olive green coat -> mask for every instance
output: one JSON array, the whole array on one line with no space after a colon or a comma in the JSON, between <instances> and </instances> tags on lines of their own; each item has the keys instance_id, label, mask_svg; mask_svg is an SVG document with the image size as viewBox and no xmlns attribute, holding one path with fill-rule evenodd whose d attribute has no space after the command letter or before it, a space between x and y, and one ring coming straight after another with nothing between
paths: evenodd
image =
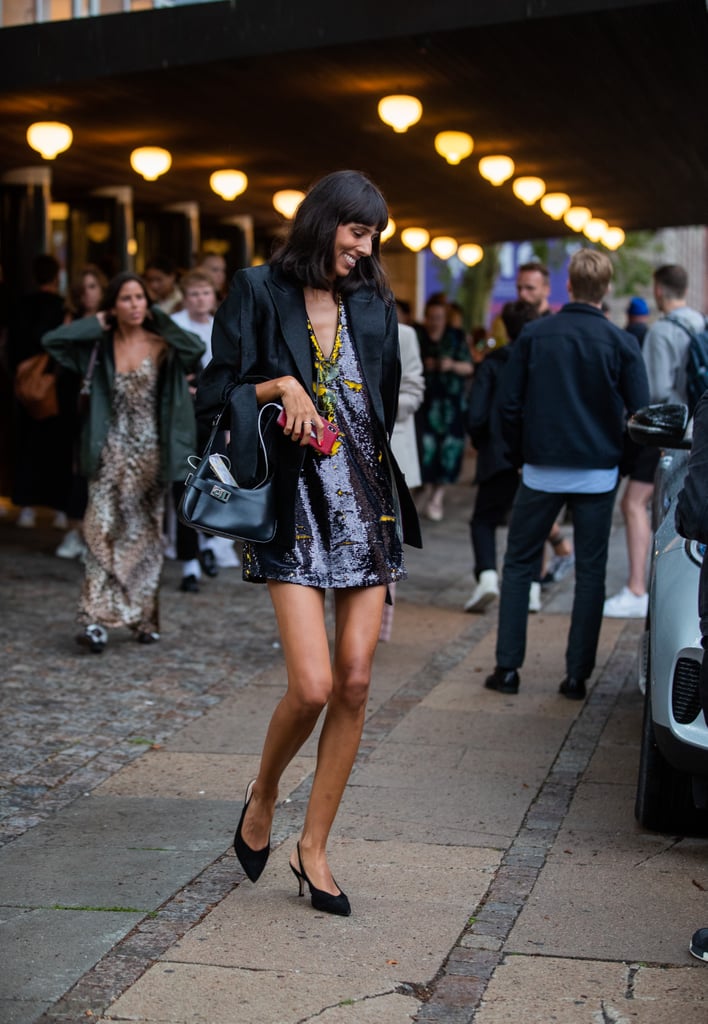
<instances>
[{"instance_id":1,"label":"olive green coat","mask_svg":"<svg viewBox=\"0 0 708 1024\"><path fill-rule=\"evenodd\" d=\"M152 308L151 312L159 334L167 344L167 355L160 368L159 383L159 413L158 422L162 477L166 482L184 479L189 471L187 457L195 453L197 440L193 401L190 395L186 375L197 368L205 347L197 336L180 328L159 309ZM82 425L80 455L81 472L88 478L95 476L110 423L115 367L112 330L103 330L97 317L87 317L50 331L42 337L42 345L59 364L84 377L87 371L94 344L99 343L98 354L92 375L89 411Z\"/></svg>"}]
</instances>

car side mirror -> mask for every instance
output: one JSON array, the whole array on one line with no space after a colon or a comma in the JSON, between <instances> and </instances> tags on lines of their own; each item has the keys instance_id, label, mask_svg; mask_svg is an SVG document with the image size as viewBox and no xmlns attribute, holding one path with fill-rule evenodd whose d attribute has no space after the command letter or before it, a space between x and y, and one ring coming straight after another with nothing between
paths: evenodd
<instances>
[{"instance_id":1,"label":"car side mirror","mask_svg":"<svg viewBox=\"0 0 708 1024\"><path fill-rule=\"evenodd\" d=\"M679 449L691 449L692 438L686 430L689 418L687 406L679 403L675 404L662 403L647 406L640 409L631 416L627 425L629 436L635 443L646 446Z\"/></svg>"}]
</instances>

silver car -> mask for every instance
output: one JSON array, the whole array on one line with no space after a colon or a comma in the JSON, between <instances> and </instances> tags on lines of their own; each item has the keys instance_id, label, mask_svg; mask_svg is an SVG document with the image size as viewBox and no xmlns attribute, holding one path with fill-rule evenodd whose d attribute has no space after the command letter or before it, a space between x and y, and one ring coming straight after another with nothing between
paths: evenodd
<instances>
[{"instance_id":1,"label":"silver car","mask_svg":"<svg viewBox=\"0 0 708 1024\"><path fill-rule=\"evenodd\" d=\"M641 409L629 422L629 435L638 443L659 446L663 449L656 475L653 514L654 537L646 631L641 639L639 665L640 687L645 695L642 737L635 810L637 820L649 830L694 835L708 833L708 728L699 699L699 675L703 654L700 639L698 608L698 581L706 546L680 537L674 525L676 502L686 473L691 442L690 429L686 430L686 406L662 406Z\"/></svg>"}]
</instances>

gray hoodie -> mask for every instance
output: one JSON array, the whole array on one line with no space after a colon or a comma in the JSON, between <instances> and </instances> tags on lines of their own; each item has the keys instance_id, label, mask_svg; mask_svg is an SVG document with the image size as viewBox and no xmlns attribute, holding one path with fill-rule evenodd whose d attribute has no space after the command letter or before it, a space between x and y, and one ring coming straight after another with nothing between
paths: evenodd
<instances>
[{"instance_id":1,"label":"gray hoodie","mask_svg":"<svg viewBox=\"0 0 708 1024\"><path fill-rule=\"evenodd\" d=\"M687 351L691 338L689 332L680 324L684 323L688 329L695 333L702 330L705 325L705 319L702 314L686 305L672 311L652 325L646 335L642 351L648 375L650 391L650 402L655 403L663 402L688 404L686 392L686 371Z\"/></svg>"}]
</instances>

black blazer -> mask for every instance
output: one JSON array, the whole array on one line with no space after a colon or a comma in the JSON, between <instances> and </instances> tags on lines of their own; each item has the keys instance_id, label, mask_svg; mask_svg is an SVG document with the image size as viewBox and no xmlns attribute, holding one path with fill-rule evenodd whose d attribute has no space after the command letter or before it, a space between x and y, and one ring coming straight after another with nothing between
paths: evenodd
<instances>
[{"instance_id":1,"label":"black blazer","mask_svg":"<svg viewBox=\"0 0 708 1024\"><path fill-rule=\"evenodd\" d=\"M681 536L708 544L708 391L699 399L694 413L692 445L683 486L678 495L675 513L675 523L677 531ZM703 565L708 565L708 554L703 561Z\"/></svg>"},{"instance_id":2,"label":"black blazer","mask_svg":"<svg viewBox=\"0 0 708 1024\"><path fill-rule=\"evenodd\" d=\"M238 479L243 482L256 476L253 453L254 426L258 415L255 383L291 374L311 394L315 373L302 288L286 278L278 268L266 265L237 271L228 295L216 313L212 336L212 360L201 375L196 400L198 418L210 421L228 400L231 408L232 446ZM388 442L395 422L400 378L400 366L397 322L393 303L388 305L370 289L364 287L345 298L348 320L375 417L373 428L390 467L393 493L400 509L399 521L404 541L418 547L422 545L416 509ZM276 439L275 462L278 499L278 543L291 548L295 538L294 507L298 475L308 450L283 438Z\"/></svg>"}]
</instances>

